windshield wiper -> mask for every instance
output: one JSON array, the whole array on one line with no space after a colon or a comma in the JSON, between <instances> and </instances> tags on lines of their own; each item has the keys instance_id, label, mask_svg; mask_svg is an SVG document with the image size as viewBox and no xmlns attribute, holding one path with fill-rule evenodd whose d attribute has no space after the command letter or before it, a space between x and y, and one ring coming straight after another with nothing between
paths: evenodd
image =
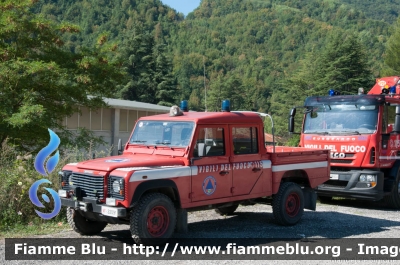
<instances>
[{"instance_id":1,"label":"windshield wiper","mask_svg":"<svg viewBox=\"0 0 400 265\"><path fill-rule=\"evenodd\" d=\"M329 133L330 132L322 131L324 132L312 131L308 131L304 133L309 134L315 134L328 135Z\"/></svg>"},{"instance_id":2,"label":"windshield wiper","mask_svg":"<svg viewBox=\"0 0 400 265\"><path fill-rule=\"evenodd\" d=\"M131 143L144 143L148 141L143 140L137 140L135 141L131 141Z\"/></svg>"},{"instance_id":3,"label":"windshield wiper","mask_svg":"<svg viewBox=\"0 0 400 265\"><path fill-rule=\"evenodd\" d=\"M169 145L172 143L168 142L157 142L156 145Z\"/></svg>"},{"instance_id":4,"label":"windshield wiper","mask_svg":"<svg viewBox=\"0 0 400 265\"><path fill-rule=\"evenodd\" d=\"M350 134L349 133L356 135L361 135L361 133L357 131L333 131L331 133L333 134L337 133L339 134L346 133Z\"/></svg>"}]
</instances>

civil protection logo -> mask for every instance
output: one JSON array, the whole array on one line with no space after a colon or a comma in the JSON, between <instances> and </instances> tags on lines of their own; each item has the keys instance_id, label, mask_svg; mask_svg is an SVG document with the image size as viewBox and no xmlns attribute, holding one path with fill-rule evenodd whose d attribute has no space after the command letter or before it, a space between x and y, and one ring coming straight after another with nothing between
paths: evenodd
<instances>
[{"instance_id":1,"label":"civil protection logo","mask_svg":"<svg viewBox=\"0 0 400 265\"><path fill-rule=\"evenodd\" d=\"M208 177L204 179L203 184L203 191L207 196L212 195L215 191L217 187L217 183L215 178L211 176L208 176Z\"/></svg>"},{"instance_id":2,"label":"civil protection logo","mask_svg":"<svg viewBox=\"0 0 400 265\"><path fill-rule=\"evenodd\" d=\"M52 130L48 129L50 136L50 140L49 144L40 151L37 156L34 163L35 168L38 173L45 177L52 172L55 168L59 161L59 150L55 154L46 160L58 147L60 143L60 138ZM53 198L54 202L54 210L50 213L43 213L37 210L35 210L40 217L44 219L50 219L56 216L60 212L61 206L61 200L57 192L50 188L44 188L49 192ZM29 197L32 203L36 206L40 208L46 207L39 201L37 194L40 185L44 183L52 184L49 180L44 178L33 183L29 190ZM50 202L49 197L45 194L40 195L44 201L48 203ZM46 169L45 166L45 161L46 163Z\"/></svg>"}]
</instances>

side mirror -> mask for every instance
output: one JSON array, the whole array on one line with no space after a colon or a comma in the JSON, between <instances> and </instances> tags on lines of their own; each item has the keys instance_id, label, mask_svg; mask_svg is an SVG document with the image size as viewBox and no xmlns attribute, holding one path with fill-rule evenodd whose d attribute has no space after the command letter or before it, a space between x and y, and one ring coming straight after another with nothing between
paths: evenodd
<instances>
[{"instance_id":1,"label":"side mirror","mask_svg":"<svg viewBox=\"0 0 400 265\"><path fill-rule=\"evenodd\" d=\"M290 111L289 118L288 129L289 133L293 133L294 131L294 117L296 113L296 108L292 108Z\"/></svg>"},{"instance_id":2,"label":"side mirror","mask_svg":"<svg viewBox=\"0 0 400 265\"><path fill-rule=\"evenodd\" d=\"M118 144L118 155L122 155L123 151L122 147L122 143L121 139L119 139Z\"/></svg>"}]
</instances>

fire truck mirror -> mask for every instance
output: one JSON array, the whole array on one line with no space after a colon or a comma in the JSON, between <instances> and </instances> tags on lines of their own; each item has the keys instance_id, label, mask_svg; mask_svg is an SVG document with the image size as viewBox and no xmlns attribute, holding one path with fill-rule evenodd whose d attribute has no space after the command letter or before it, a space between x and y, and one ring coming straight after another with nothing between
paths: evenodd
<instances>
[{"instance_id":1,"label":"fire truck mirror","mask_svg":"<svg viewBox=\"0 0 400 265\"><path fill-rule=\"evenodd\" d=\"M400 132L400 106L396 106L396 111L395 122L393 130L395 132Z\"/></svg>"},{"instance_id":2,"label":"fire truck mirror","mask_svg":"<svg viewBox=\"0 0 400 265\"><path fill-rule=\"evenodd\" d=\"M296 114L296 108L292 108L290 112L290 116L293 116L293 118Z\"/></svg>"},{"instance_id":3,"label":"fire truck mirror","mask_svg":"<svg viewBox=\"0 0 400 265\"><path fill-rule=\"evenodd\" d=\"M289 117L289 122L288 129L289 133L293 133L294 131L294 117L292 116Z\"/></svg>"}]
</instances>

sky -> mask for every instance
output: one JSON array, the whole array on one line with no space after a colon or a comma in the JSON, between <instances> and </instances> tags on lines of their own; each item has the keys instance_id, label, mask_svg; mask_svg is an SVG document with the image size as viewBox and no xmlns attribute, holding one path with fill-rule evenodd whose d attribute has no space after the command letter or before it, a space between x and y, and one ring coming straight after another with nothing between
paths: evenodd
<instances>
[{"instance_id":1,"label":"sky","mask_svg":"<svg viewBox=\"0 0 400 265\"><path fill-rule=\"evenodd\" d=\"M169 6L177 11L182 13L186 16L200 5L200 0L161 0L162 3Z\"/></svg>"}]
</instances>

